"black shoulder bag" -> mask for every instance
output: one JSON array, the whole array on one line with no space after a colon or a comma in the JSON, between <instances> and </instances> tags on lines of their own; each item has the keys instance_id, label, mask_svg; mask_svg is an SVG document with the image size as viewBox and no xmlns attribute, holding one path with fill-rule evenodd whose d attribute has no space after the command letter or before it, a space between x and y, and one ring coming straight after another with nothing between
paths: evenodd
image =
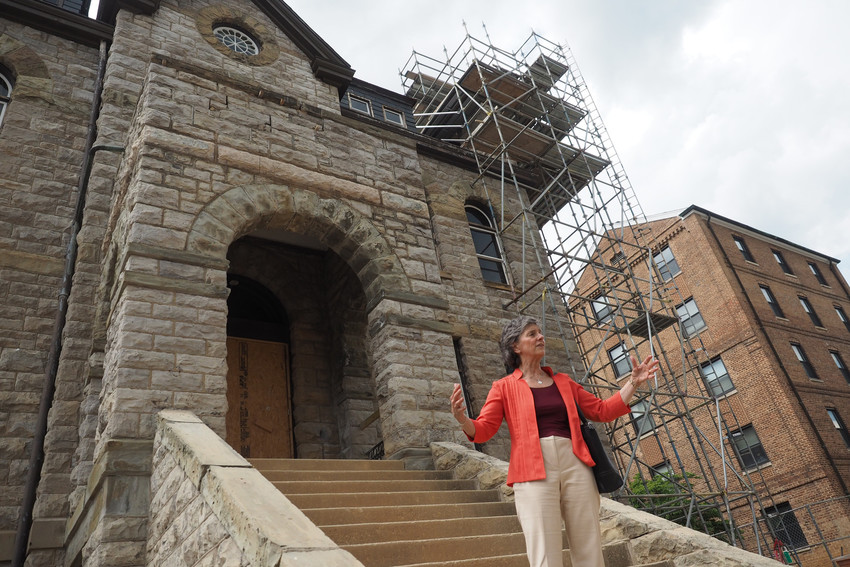
<instances>
[{"instance_id":1,"label":"black shoulder bag","mask_svg":"<svg viewBox=\"0 0 850 567\"><path fill-rule=\"evenodd\" d=\"M611 493L621 488L624 484L624 480L619 471L611 461L605 450L597 432L593 425L587 421L577 404L575 405L581 420L581 433L592 459L596 464L592 469L595 479L597 487L599 493Z\"/></svg>"}]
</instances>

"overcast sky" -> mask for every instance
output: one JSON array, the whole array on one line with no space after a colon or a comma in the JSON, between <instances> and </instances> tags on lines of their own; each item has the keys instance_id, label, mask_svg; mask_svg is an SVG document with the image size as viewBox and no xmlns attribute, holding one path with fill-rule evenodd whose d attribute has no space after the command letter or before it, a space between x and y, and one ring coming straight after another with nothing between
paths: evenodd
<instances>
[{"instance_id":1,"label":"overcast sky","mask_svg":"<svg viewBox=\"0 0 850 567\"><path fill-rule=\"evenodd\" d=\"M571 0L549 1L457 0L344 2L337 0L288 0L288 4L356 70L356 77L402 93L399 74L413 51L441 59L444 45L452 53L465 37L463 21L474 38L485 39L484 24L493 44L512 52L534 31L572 51L646 215L653 215L697 205L842 261L840 269L850 279L850 44L850 2L839 0L705 0L697 2L670 0Z\"/></svg>"}]
</instances>

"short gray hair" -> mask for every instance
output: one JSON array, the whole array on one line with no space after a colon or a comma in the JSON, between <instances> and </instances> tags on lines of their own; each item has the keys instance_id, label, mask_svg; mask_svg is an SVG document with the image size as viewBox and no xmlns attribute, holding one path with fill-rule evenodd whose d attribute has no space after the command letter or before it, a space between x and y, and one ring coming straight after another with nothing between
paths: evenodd
<instances>
[{"instance_id":1,"label":"short gray hair","mask_svg":"<svg viewBox=\"0 0 850 567\"><path fill-rule=\"evenodd\" d=\"M521 362L520 356L514 352L513 348L525 328L533 324L539 326L537 319L530 316L522 315L511 320L504 326L499 344L501 352L502 358L508 370L512 371L519 367Z\"/></svg>"}]
</instances>

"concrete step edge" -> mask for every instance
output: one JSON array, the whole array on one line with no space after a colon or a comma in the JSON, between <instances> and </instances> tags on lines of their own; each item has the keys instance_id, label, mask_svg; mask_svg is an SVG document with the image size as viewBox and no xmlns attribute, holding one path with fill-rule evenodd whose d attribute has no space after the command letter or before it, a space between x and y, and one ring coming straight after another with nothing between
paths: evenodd
<instances>
[{"instance_id":1,"label":"concrete step edge","mask_svg":"<svg viewBox=\"0 0 850 567\"><path fill-rule=\"evenodd\" d=\"M303 509L340 507L349 508L354 506L359 507L440 504L492 502L499 501L498 491L460 490L454 491L418 491L396 492L352 493L332 493L284 494L293 504Z\"/></svg>"},{"instance_id":2,"label":"concrete step edge","mask_svg":"<svg viewBox=\"0 0 850 567\"><path fill-rule=\"evenodd\" d=\"M424 540L408 540L378 543L343 545L339 547L353 554L358 560L371 567L388 567L420 560L424 562L434 562L518 554L524 552L525 548L524 538L521 533L478 536L468 536L452 538L439 538Z\"/></svg>"},{"instance_id":3,"label":"concrete step edge","mask_svg":"<svg viewBox=\"0 0 850 567\"><path fill-rule=\"evenodd\" d=\"M389 522L379 522L355 524L341 524L321 526L322 531L338 544L378 543L398 540L425 539L433 539L463 536L477 536L521 533L521 527L516 516L501 516L479 517L472 520L468 518L454 518Z\"/></svg>"},{"instance_id":4,"label":"concrete step edge","mask_svg":"<svg viewBox=\"0 0 850 567\"><path fill-rule=\"evenodd\" d=\"M473 480L405 480L332 480L328 481L318 480L310 480L298 481L282 480L272 481L273 485L285 494L321 494L350 493L377 493L429 491L477 490L477 483Z\"/></svg>"},{"instance_id":5,"label":"concrete step edge","mask_svg":"<svg viewBox=\"0 0 850 567\"><path fill-rule=\"evenodd\" d=\"M349 507L342 509L335 507L303 509L304 513L315 523L320 526L328 524L321 519L328 516L337 525L344 523L348 524L375 523L377 518L401 518L405 517L421 519L462 518L516 516L515 506L511 503L499 502L474 502L472 503L438 504L426 504L411 506L387 506Z\"/></svg>"},{"instance_id":6,"label":"concrete step edge","mask_svg":"<svg viewBox=\"0 0 850 567\"><path fill-rule=\"evenodd\" d=\"M445 471L425 470L421 471L407 470L382 470L374 471L364 470L360 471L344 470L321 470L262 470L261 473L269 480L273 482L280 481L342 481L383 480L387 481L402 480L454 480L451 471Z\"/></svg>"},{"instance_id":7,"label":"concrete step edge","mask_svg":"<svg viewBox=\"0 0 850 567\"><path fill-rule=\"evenodd\" d=\"M390 460L335 459L287 459L265 458L253 458L248 460L251 465L259 471L270 470L395 470L404 470L404 461Z\"/></svg>"}]
</instances>

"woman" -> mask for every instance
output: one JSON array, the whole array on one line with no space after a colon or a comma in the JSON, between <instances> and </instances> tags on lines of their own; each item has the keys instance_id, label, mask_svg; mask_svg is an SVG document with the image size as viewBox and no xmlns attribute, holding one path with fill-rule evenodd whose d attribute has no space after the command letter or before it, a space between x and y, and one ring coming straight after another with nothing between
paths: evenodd
<instances>
[{"instance_id":1,"label":"woman","mask_svg":"<svg viewBox=\"0 0 850 567\"><path fill-rule=\"evenodd\" d=\"M484 443L497 432L503 420L507 421L512 442L507 484L514 487L516 509L524 534L531 567L560 567L562 563L561 519L565 523L573 567L604 567L599 522L600 499L591 469L594 463L581 435L577 404L589 421L606 422L630 412L628 403L637 388L656 374L658 361L649 356L641 364L632 356L632 372L618 393L603 401L585 390L564 373L554 374L550 368L540 366L545 352L545 340L536 319L522 315L509 322L503 330L500 345L504 362L515 371L494 383L478 418L474 421L467 416L460 385L455 384L451 399L452 413L471 442Z\"/></svg>"}]
</instances>

